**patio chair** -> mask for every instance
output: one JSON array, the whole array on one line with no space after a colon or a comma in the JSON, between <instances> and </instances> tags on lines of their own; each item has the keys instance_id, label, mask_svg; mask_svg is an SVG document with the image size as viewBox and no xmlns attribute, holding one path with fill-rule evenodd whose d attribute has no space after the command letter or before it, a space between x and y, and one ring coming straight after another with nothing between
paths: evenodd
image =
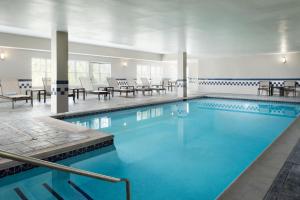
<instances>
[{"instance_id":1,"label":"patio chair","mask_svg":"<svg viewBox=\"0 0 300 200\"><path fill-rule=\"evenodd\" d=\"M115 92L119 92L120 94L121 97L122 93L125 93L127 98L128 94L129 93L133 93L133 95L135 95L135 91L134 86L128 86L130 85L124 86L126 85L120 86L119 85L116 79L114 78L107 78L107 80L109 87L113 88L112 90L113 94Z\"/></svg>"},{"instance_id":2,"label":"patio chair","mask_svg":"<svg viewBox=\"0 0 300 200\"><path fill-rule=\"evenodd\" d=\"M148 86L144 86L140 85L137 84L136 80L132 79L127 79L127 82L129 86L133 86L136 92L138 93L140 90L145 97L145 93L148 92L148 95L149 93L152 97L153 90Z\"/></svg>"},{"instance_id":3,"label":"patio chair","mask_svg":"<svg viewBox=\"0 0 300 200\"><path fill-rule=\"evenodd\" d=\"M31 106L33 106L33 97L30 95L26 95L22 94L20 89L19 84L17 79L1 79L1 93L0 98L10 100L12 103L12 109L14 109L14 103L17 101L25 100L27 104L28 100L32 101L31 102Z\"/></svg>"},{"instance_id":4,"label":"patio chair","mask_svg":"<svg viewBox=\"0 0 300 200\"><path fill-rule=\"evenodd\" d=\"M112 94L108 91L103 90L99 90L99 87L98 90L95 90L92 82L90 78L86 77L81 77L79 78L81 85L81 87L85 89L85 93L86 95L89 94L93 94L98 96L98 100L100 100L100 96L102 95L106 100L107 96L108 96L110 100L110 94Z\"/></svg>"},{"instance_id":5,"label":"patio chair","mask_svg":"<svg viewBox=\"0 0 300 200\"><path fill-rule=\"evenodd\" d=\"M283 88L285 96L286 94L288 95L291 91L294 97L296 96L296 81L284 81L284 90Z\"/></svg>"},{"instance_id":6,"label":"patio chair","mask_svg":"<svg viewBox=\"0 0 300 200\"><path fill-rule=\"evenodd\" d=\"M51 96L52 91L51 90L51 78L42 78L43 86L47 96ZM73 93L69 93L69 91L67 91L68 93L68 97L72 97L74 104L75 102L75 94L74 90Z\"/></svg>"},{"instance_id":7,"label":"patio chair","mask_svg":"<svg viewBox=\"0 0 300 200\"><path fill-rule=\"evenodd\" d=\"M271 94L270 91L270 82L268 81L259 81L259 84L258 93L256 94L261 95L262 93L262 91L266 91L267 95L271 96L269 95Z\"/></svg>"},{"instance_id":8,"label":"patio chair","mask_svg":"<svg viewBox=\"0 0 300 200\"><path fill-rule=\"evenodd\" d=\"M151 89L156 91L156 92L160 94L161 91L164 91L166 94L166 88L164 88L164 86L160 84L155 85L151 85L147 78L141 78L142 84L144 87L149 87Z\"/></svg>"},{"instance_id":9,"label":"patio chair","mask_svg":"<svg viewBox=\"0 0 300 200\"><path fill-rule=\"evenodd\" d=\"M173 85L169 78L163 78L162 80L162 84L165 89L166 87L169 92L170 88L172 92L174 85L174 83Z\"/></svg>"}]
</instances>

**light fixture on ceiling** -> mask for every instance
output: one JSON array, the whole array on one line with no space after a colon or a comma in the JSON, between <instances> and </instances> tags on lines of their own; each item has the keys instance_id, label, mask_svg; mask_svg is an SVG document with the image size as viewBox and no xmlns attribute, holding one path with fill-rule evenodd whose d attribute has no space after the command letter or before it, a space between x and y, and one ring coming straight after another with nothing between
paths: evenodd
<instances>
[{"instance_id":1,"label":"light fixture on ceiling","mask_svg":"<svg viewBox=\"0 0 300 200\"><path fill-rule=\"evenodd\" d=\"M7 57L6 56L5 52L0 52L0 59L3 60Z\"/></svg>"},{"instance_id":2,"label":"light fixture on ceiling","mask_svg":"<svg viewBox=\"0 0 300 200\"><path fill-rule=\"evenodd\" d=\"M281 56L281 61L283 64L287 63L287 59L284 55L282 58Z\"/></svg>"}]
</instances>

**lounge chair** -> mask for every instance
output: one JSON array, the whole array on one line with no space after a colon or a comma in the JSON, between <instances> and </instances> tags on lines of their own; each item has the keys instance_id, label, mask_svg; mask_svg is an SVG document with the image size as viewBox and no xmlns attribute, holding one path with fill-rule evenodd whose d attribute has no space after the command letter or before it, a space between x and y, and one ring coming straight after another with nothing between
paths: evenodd
<instances>
[{"instance_id":1,"label":"lounge chair","mask_svg":"<svg viewBox=\"0 0 300 200\"><path fill-rule=\"evenodd\" d=\"M258 93L256 94L261 95L262 93L262 91L266 91L267 95L269 95L270 97L271 93L270 82L268 81L259 81Z\"/></svg>"},{"instance_id":2,"label":"lounge chair","mask_svg":"<svg viewBox=\"0 0 300 200\"><path fill-rule=\"evenodd\" d=\"M46 90L46 95L49 96L51 96L51 79L49 78L42 78L43 85L44 87L45 92ZM73 90L73 93L69 93L69 90L68 92L68 97L72 97L74 104L75 102L75 93Z\"/></svg>"},{"instance_id":3,"label":"lounge chair","mask_svg":"<svg viewBox=\"0 0 300 200\"><path fill-rule=\"evenodd\" d=\"M175 87L174 82L173 84L169 78L164 78L163 77L162 82L163 87L168 89L169 92L170 88L172 92L173 90L174 85Z\"/></svg>"},{"instance_id":4,"label":"lounge chair","mask_svg":"<svg viewBox=\"0 0 300 200\"><path fill-rule=\"evenodd\" d=\"M122 93L125 93L127 98L128 94L129 93L133 93L133 95L135 95L135 91L134 86L130 86L126 85L128 86L122 85L124 86L119 86L119 85L116 79L114 78L107 78L107 80L109 87L113 88L112 90L113 94L115 92L119 92L120 94L121 97Z\"/></svg>"},{"instance_id":5,"label":"lounge chair","mask_svg":"<svg viewBox=\"0 0 300 200\"><path fill-rule=\"evenodd\" d=\"M284 81L284 87L283 91L284 89L284 94L288 94L287 95L291 92L292 92L293 96L296 96L296 81Z\"/></svg>"},{"instance_id":6,"label":"lounge chair","mask_svg":"<svg viewBox=\"0 0 300 200\"><path fill-rule=\"evenodd\" d=\"M166 88L164 88L164 86L160 84L155 85L151 85L147 78L141 78L142 83L143 87L148 87L153 90L154 90L158 93L160 94L161 91L164 91L166 94Z\"/></svg>"},{"instance_id":7,"label":"lounge chair","mask_svg":"<svg viewBox=\"0 0 300 200\"><path fill-rule=\"evenodd\" d=\"M81 77L79 78L81 85L81 87L85 89L85 93L86 95L89 94L93 94L98 96L98 100L100 100L100 96L102 95L106 100L107 96L108 96L110 100L110 94L112 94L108 91L103 90L99 90L99 87L98 90L95 90L93 85L91 79L87 77Z\"/></svg>"},{"instance_id":8,"label":"lounge chair","mask_svg":"<svg viewBox=\"0 0 300 200\"><path fill-rule=\"evenodd\" d=\"M128 86L133 86L133 87L135 90L137 94L140 90L145 97L145 93L148 92L148 94L150 94L152 96L153 91L150 87L146 86L138 85L136 81L137 80L131 79L127 79Z\"/></svg>"},{"instance_id":9,"label":"lounge chair","mask_svg":"<svg viewBox=\"0 0 300 200\"><path fill-rule=\"evenodd\" d=\"M14 103L17 101L25 100L27 103L29 99L31 102L31 106L33 106L33 98L31 95L27 95L21 94L21 93L18 81L17 79L1 79L1 93L0 98L5 99L11 100L12 104L12 108L14 109Z\"/></svg>"}]
</instances>

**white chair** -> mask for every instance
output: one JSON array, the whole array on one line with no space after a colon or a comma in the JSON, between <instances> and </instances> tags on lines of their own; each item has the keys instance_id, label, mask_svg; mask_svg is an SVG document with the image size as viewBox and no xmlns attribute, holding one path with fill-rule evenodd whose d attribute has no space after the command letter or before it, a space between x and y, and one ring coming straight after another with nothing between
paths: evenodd
<instances>
[{"instance_id":1,"label":"white chair","mask_svg":"<svg viewBox=\"0 0 300 200\"><path fill-rule=\"evenodd\" d=\"M285 94L289 95L290 91L293 95L294 96L296 96L296 81L284 81L284 94L287 95Z\"/></svg>"},{"instance_id":2,"label":"white chair","mask_svg":"<svg viewBox=\"0 0 300 200\"><path fill-rule=\"evenodd\" d=\"M112 90L113 94L115 92L119 92L121 96L123 92L124 94L125 92L127 98L128 94L129 93L133 93L134 96L135 94L135 90L133 86L128 86L122 85L124 86L119 86L119 85L116 79L114 78L107 78L107 80L109 87L113 88Z\"/></svg>"},{"instance_id":3,"label":"white chair","mask_svg":"<svg viewBox=\"0 0 300 200\"><path fill-rule=\"evenodd\" d=\"M88 77L81 77L79 78L81 85L81 87L84 88L85 91L85 95L89 94L93 94L98 96L98 100L100 100L100 96L103 95L106 100L107 97L108 96L110 100L110 96L112 94L108 91L103 90L99 90L99 87L98 90L96 90L90 78Z\"/></svg>"},{"instance_id":4,"label":"white chair","mask_svg":"<svg viewBox=\"0 0 300 200\"><path fill-rule=\"evenodd\" d=\"M151 85L147 78L141 78L141 80L143 87L148 87L153 90L154 90L158 93L160 94L161 91L165 91L166 94L166 90L163 86L163 85L160 84L156 85Z\"/></svg>"},{"instance_id":5,"label":"white chair","mask_svg":"<svg viewBox=\"0 0 300 200\"><path fill-rule=\"evenodd\" d=\"M14 109L14 103L17 101L25 100L27 103L29 99L31 102L31 106L33 106L33 98L31 95L27 95L21 94L21 92L18 81L17 79L1 79L1 93L0 98L5 99L11 100L12 104L12 108Z\"/></svg>"}]
</instances>

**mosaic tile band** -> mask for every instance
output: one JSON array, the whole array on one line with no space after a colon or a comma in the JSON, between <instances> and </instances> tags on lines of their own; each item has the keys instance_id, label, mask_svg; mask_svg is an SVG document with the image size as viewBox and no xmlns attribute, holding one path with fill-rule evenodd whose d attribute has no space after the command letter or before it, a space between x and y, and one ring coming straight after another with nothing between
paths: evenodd
<instances>
[{"instance_id":1,"label":"mosaic tile band","mask_svg":"<svg viewBox=\"0 0 300 200\"><path fill-rule=\"evenodd\" d=\"M69 91L68 84L61 84L55 83L57 84L52 84L51 87L51 95L57 95L59 96L68 95L68 89Z\"/></svg>"}]
</instances>

